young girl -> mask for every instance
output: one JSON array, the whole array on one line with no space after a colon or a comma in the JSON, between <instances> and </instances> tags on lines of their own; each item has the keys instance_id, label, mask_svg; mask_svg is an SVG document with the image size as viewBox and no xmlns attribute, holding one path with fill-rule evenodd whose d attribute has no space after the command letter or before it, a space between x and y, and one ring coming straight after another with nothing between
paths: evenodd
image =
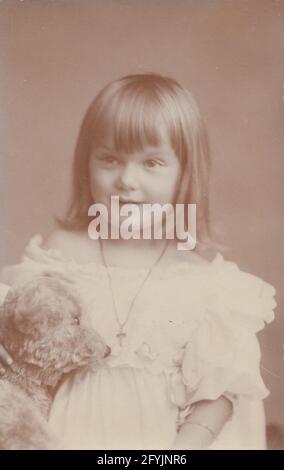
<instances>
[{"instance_id":1,"label":"young girl","mask_svg":"<svg viewBox=\"0 0 284 470\"><path fill-rule=\"evenodd\" d=\"M224 259L219 252L210 261L200 254L210 240L208 191L209 155L205 129L196 104L190 93L172 79L154 74L138 74L124 77L109 84L97 95L85 115L77 142L74 161L73 200L65 219L60 221L61 226L44 241L41 235L34 235L26 247L21 264L3 268L1 279L9 285L19 278L45 269L58 270L73 278L96 328L112 350L98 370L91 370L66 378L55 396L49 421L61 438L64 446L71 449L159 449L264 448L264 423L260 402L268 393L260 374L260 352L256 333L273 319L274 288L257 277L240 271L237 265ZM197 203L197 248L193 251L177 250L176 240L158 239L91 239L88 234L89 219L88 209L94 202L103 204L110 210L110 200L113 195L119 196L121 205L131 202L142 212L142 204ZM2 364L7 367L9 356L1 349Z\"/></svg>"}]
</instances>

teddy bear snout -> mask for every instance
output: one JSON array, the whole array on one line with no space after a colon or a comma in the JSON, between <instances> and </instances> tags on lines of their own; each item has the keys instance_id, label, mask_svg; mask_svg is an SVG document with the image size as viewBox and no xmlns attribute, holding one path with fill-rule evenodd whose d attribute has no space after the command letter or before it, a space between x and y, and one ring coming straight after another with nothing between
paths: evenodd
<instances>
[{"instance_id":1,"label":"teddy bear snout","mask_svg":"<svg viewBox=\"0 0 284 470\"><path fill-rule=\"evenodd\" d=\"M107 345L106 344L105 352L103 357L105 358L109 356L111 352L111 348Z\"/></svg>"}]
</instances>

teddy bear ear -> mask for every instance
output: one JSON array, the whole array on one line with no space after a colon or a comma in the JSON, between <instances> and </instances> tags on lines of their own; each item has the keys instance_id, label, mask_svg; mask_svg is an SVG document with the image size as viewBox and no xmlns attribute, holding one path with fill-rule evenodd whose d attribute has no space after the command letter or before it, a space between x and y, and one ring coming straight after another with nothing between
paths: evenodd
<instances>
[{"instance_id":1,"label":"teddy bear ear","mask_svg":"<svg viewBox=\"0 0 284 470\"><path fill-rule=\"evenodd\" d=\"M2 303L0 306L0 339L2 336L1 334L3 330L3 325L6 323L4 323L5 321L5 316L4 318L5 311L4 306Z\"/></svg>"},{"instance_id":2,"label":"teddy bear ear","mask_svg":"<svg viewBox=\"0 0 284 470\"><path fill-rule=\"evenodd\" d=\"M2 284L4 283L0 282L0 306L3 303L10 289L10 285Z\"/></svg>"},{"instance_id":3,"label":"teddy bear ear","mask_svg":"<svg viewBox=\"0 0 284 470\"><path fill-rule=\"evenodd\" d=\"M8 291L3 303L2 304L0 308L3 313L7 311L12 311L16 308L18 297L18 293L16 288L10 287L12 288Z\"/></svg>"},{"instance_id":4,"label":"teddy bear ear","mask_svg":"<svg viewBox=\"0 0 284 470\"><path fill-rule=\"evenodd\" d=\"M13 287L11 287L11 288L7 294L4 301L0 307L0 316L1 314L0 327L4 332L5 328L10 328L14 329L14 321L15 313L17 309L18 295L17 290Z\"/></svg>"}]
</instances>

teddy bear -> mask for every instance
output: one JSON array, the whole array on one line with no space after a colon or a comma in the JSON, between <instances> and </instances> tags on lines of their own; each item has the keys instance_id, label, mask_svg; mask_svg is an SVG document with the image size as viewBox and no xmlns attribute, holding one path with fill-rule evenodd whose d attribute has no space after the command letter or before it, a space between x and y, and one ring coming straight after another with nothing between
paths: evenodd
<instances>
[{"instance_id":1,"label":"teddy bear","mask_svg":"<svg viewBox=\"0 0 284 470\"><path fill-rule=\"evenodd\" d=\"M11 286L0 308L0 342L14 359L13 366L6 369L5 373L0 379L0 448L4 450L47 450L60 448L59 438L53 432L48 422L49 411L56 388L67 375L89 367L95 370L110 353L110 348L94 328L84 312L82 302L77 293L73 282L63 275L56 272L47 272L34 275L28 279L22 280Z\"/></svg>"}]
</instances>

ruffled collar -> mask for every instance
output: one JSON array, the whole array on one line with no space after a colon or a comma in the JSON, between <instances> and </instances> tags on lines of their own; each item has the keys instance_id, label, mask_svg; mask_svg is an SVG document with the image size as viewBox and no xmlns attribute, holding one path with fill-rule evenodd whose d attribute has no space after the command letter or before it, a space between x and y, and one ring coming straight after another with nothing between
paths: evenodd
<instances>
[{"instance_id":1,"label":"ruffled collar","mask_svg":"<svg viewBox=\"0 0 284 470\"><path fill-rule=\"evenodd\" d=\"M38 233L33 236L25 247L23 258L27 257L37 262L42 262L50 264L55 262L61 264L67 265L72 268L83 272L94 273L94 272L105 275L107 269L113 277L126 278L140 277L148 271L148 267L136 267L108 266L108 268L96 261L92 261L84 263L79 263L74 257L63 254L60 250L52 248L43 248L43 236ZM214 259L207 263L192 263L185 260L175 261L166 266L154 266L150 277L163 279L175 276L182 276L191 271L197 273L204 273L204 270L210 270L220 263L224 263L224 259L221 253L217 253Z\"/></svg>"}]
</instances>

